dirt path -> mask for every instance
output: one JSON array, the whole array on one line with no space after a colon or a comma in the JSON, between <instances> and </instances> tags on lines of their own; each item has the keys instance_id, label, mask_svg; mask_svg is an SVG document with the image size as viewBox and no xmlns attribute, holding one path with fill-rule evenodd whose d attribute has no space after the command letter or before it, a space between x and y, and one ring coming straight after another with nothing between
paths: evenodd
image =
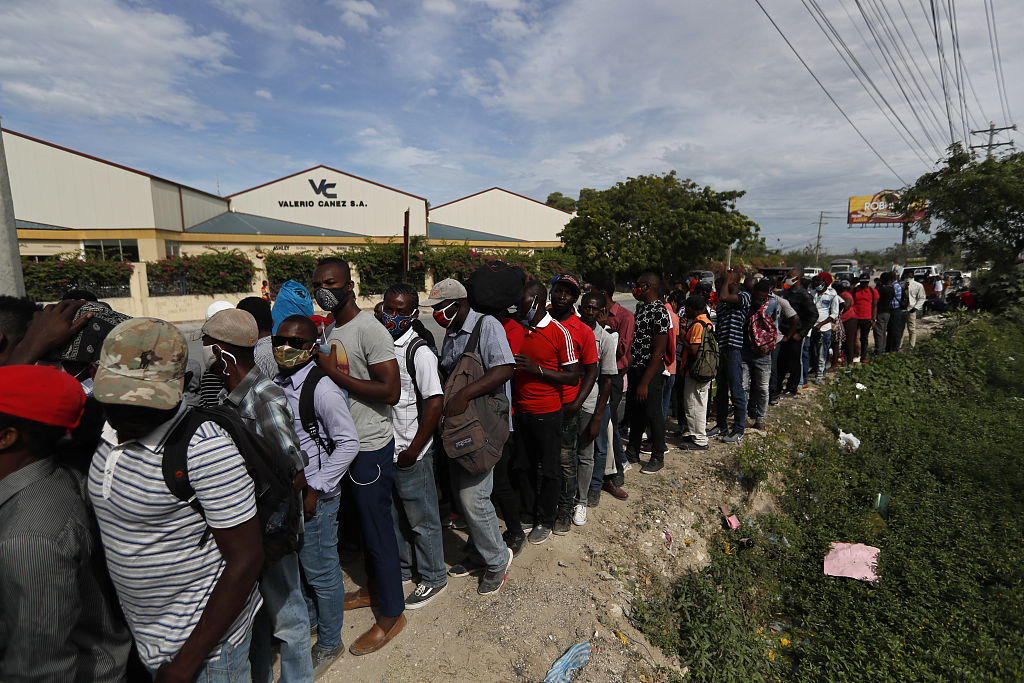
<instances>
[{"instance_id":1,"label":"dirt path","mask_svg":"<svg viewBox=\"0 0 1024 683\"><path fill-rule=\"evenodd\" d=\"M649 586L654 575L673 576L689 568L702 567L708 560L704 536L721 525L720 504L769 510L769 499L749 499L732 470L737 448L713 440L708 452L679 451L678 439L670 438L665 468L654 476L641 475L637 466L625 474L629 499L621 502L603 492L599 507L588 509L588 522L562 537L552 536L543 546L528 546L512 565L506 584L496 598L477 595L477 578L450 579L448 591L424 609L406 613L409 623L403 633L381 652L359 658L347 654L320 680L331 683L411 683L439 681L542 682L550 666L571 646L588 639L598 650L575 680L588 683L630 680L649 682L668 680L658 667L680 669L630 626L627 619L634 589ZM372 624L372 613L366 609L346 613L343 638L347 645ZM446 530L446 560L459 561L465 533ZM347 589L361 581L361 561L345 567ZM807 396L790 400L793 405L810 403ZM747 439L763 438L756 432Z\"/></svg>"}]
</instances>

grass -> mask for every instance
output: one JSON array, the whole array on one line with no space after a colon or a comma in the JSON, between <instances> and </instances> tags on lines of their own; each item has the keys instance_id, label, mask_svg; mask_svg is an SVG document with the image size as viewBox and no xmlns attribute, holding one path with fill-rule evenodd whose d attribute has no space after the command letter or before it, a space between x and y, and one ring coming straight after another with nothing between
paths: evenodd
<instances>
[{"instance_id":1,"label":"grass","mask_svg":"<svg viewBox=\"0 0 1024 683\"><path fill-rule=\"evenodd\" d=\"M634 605L634 618L653 643L688 663L690 681L1008 681L1024 675L1024 449L1024 314L1018 311L996 318L948 317L945 327L911 353L888 355L828 385L822 393L822 418L829 429L854 433L863 443L855 453L841 452L833 435L790 443L748 444L739 460L749 474L763 478L775 470L783 474L778 499L784 514L759 518L754 526L721 532L708 541L712 563L705 570L659 587ZM878 585L823 575L822 561L832 541L865 543L881 548ZM868 524L877 493L891 493L886 525ZM754 548L738 548L740 536L755 538Z\"/></svg>"}]
</instances>

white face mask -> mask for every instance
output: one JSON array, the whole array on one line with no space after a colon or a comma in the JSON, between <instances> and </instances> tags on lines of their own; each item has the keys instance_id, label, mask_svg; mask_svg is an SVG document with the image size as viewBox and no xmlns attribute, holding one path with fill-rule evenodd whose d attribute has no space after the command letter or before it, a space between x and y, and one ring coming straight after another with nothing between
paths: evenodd
<instances>
[{"instance_id":1,"label":"white face mask","mask_svg":"<svg viewBox=\"0 0 1024 683\"><path fill-rule=\"evenodd\" d=\"M211 348L220 352L220 358L223 362L224 367L221 370L221 375L228 378L230 374L227 367L227 358L230 358L232 363L234 363L237 367L237 361L234 355L224 350L218 345L212 345Z\"/></svg>"}]
</instances>

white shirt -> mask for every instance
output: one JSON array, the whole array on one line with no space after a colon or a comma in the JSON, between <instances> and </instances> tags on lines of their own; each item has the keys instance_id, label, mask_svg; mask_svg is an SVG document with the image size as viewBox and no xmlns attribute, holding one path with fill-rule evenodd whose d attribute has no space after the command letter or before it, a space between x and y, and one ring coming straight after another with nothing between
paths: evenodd
<instances>
[{"instance_id":1,"label":"white shirt","mask_svg":"<svg viewBox=\"0 0 1024 683\"><path fill-rule=\"evenodd\" d=\"M905 285L908 289L908 310L913 311L919 310L926 300L925 290L923 285L917 281L912 279Z\"/></svg>"},{"instance_id":2,"label":"white shirt","mask_svg":"<svg viewBox=\"0 0 1024 683\"><path fill-rule=\"evenodd\" d=\"M401 388L401 395L398 403L391 407L391 413L395 439L395 451L394 462L398 460L398 454L407 449L412 442L419 428L416 394L407 364L407 354L409 346L419 335L410 327L402 336L395 340L394 347L399 369ZM424 400L443 393L438 370L438 359L428 346L424 345L417 349L414 360L417 385ZM432 443L432 436L417 456L417 462L430 450Z\"/></svg>"},{"instance_id":3,"label":"white shirt","mask_svg":"<svg viewBox=\"0 0 1024 683\"><path fill-rule=\"evenodd\" d=\"M830 285L821 292L814 295L814 299L818 313L818 322L822 321L831 317L833 321L820 327L820 332L828 332L832 330L833 322L839 320L840 297Z\"/></svg>"}]
</instances>

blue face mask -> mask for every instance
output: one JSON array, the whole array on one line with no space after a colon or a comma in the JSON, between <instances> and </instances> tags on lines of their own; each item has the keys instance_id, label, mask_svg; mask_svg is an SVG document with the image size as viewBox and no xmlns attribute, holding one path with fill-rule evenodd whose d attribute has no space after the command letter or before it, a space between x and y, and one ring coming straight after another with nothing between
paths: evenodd
<instances>
[{"instance_id":1,"label":"blue face mask","mask_svg":"<svg viewBox=\"0 0 1024 683\"><path fill-rule=\"evenodd\" d=\"M400 337L410 326L416 314L405 316L395 315L391 315L385 312L381 312L381 322L394 338Z\"/></svg>"}]
</instances>

